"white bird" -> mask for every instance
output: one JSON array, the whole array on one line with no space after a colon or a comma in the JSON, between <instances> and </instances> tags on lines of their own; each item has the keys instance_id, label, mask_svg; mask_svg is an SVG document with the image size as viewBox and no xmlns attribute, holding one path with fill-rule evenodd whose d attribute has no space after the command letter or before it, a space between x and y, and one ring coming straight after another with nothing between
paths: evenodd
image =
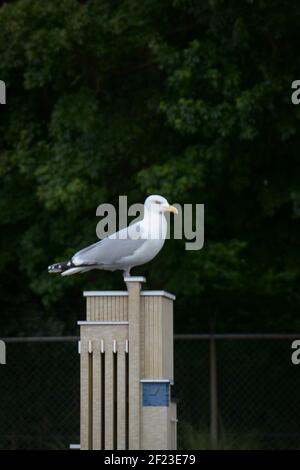
<instances>
[{"instance_id":1,"label":"white bird","mask_svg":"<svg viewBox=\"0 0 300 470\"><path fill-rule=\"evenodd\" d=\"M131 225L111 235L106 238L79 251L68 261L54 264L48 267L48 273L60 273L64 276L87 271L94 269L109 270L113 271L118 270L123 270L125 276L130 276L130 269L136 266L144 264L153 259L163 247L166 238L167 230L167 221L165 215L166 211L178 214L177 208L170 205L164 197L157 195L151 195L145 200L144 207L144 216L142 220Z\"/></svg>"}]
</instances>

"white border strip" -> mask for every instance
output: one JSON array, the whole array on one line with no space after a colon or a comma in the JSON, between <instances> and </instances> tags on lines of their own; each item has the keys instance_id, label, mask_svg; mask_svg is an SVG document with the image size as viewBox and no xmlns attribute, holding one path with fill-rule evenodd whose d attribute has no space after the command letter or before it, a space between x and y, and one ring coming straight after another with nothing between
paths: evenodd
<instances>
[{"instance_id":1,"label":"white border strip","mask_svg":"<svg viewBox=\"0 0 300 470\"><path fill-rule=\"evenodd\" d=\"M84 291L83 294L84 297L97 296L128 296L128 292L126 291Z\"/></svg>"},{"instance_id":2,"label":"white border strip","mask_svg":"<svg viewBox=\"0 0 300 470\"><path fill-rule=\"evenodd\" d=\"M131 276L127 277L124 277L124 279L125 283L130 282L146 282L146 278L142 276Z\"/></svg>"},{"instance_id":3,"label":"white border strip","mask_svg":"<svg viewBox=\"0 0 300 470\"><path fill-rule=\"evenodd\" d=\"M169 383L172 381L169 379L140 379L140 382L143 383Z\"/></svg>"},{"instance_id":4,"label":"white border strip","mask_svg":"<svg viewBox=\"0 0 300 470\"><path fill-rule=\"evenodd\" d=\"M80 325L100 325L98 326L105 325L126 325L130 323L127 321L78 321L77 324Z\"/></svg>"},{"instance_id":5,"label":"white border strip","mask_svg":"<svg viewBox=\"0 0 300 470\"><path fill-rule=\"evenodd\" d=\"M150 290L152 291L141 291L140 295L143 296L161 296L169 298L172 300L176 300L176 296L175 295L170 293L166 291L160 290L162 291L154 291Z\"/></svg>"}]
</instances>

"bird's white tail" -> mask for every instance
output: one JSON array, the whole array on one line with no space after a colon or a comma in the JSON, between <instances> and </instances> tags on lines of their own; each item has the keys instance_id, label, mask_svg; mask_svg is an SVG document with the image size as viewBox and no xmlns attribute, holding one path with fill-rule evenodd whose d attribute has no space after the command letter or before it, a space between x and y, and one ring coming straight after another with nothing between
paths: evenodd
<instances>
[{"instance_id":1,"label":"bird's white tail","mask_svg":"<svg viewBox=\"0 0 300 470\"><path fill-rule=\"evenodd\" d=\"M77 268L72 268L68 269L61 273L62 276L65 276L74 274L79 272L84 271L84 269L79 267Z\"/></svg>"}]
</instances>

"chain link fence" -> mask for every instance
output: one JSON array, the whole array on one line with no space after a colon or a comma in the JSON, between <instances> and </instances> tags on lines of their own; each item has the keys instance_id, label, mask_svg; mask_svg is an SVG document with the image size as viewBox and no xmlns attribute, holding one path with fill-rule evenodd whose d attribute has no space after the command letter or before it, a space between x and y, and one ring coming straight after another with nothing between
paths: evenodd
<instances>
[{"instance_id":1,"label":"chain link fence","mask_svg":"<svg viewBox=\"0 0 300 470\"><path fill-rule=\"evenodd\" d=\"M298 335L175 335L175 384L173 393L178 403L178 446L182 449L300 449L300 406L298 398L300 391L300 369L291 362L291 343ZM6 338L7 364L0 366L0 395L1 399L0 416L0 449L67 449L71 443L79 443L79 358L76 337L50 338Z\"/></svg>"}]
</instances>

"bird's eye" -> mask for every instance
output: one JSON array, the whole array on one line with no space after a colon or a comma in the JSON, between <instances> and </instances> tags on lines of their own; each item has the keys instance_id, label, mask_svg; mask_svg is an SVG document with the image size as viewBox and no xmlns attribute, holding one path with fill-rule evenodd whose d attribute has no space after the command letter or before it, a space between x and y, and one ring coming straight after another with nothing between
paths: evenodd
<instances>
[{"instance_id":1,"label":"bird's eye","mask_svg":"<svg viewBox=\"0 0 300 470\"><path fill-rule=\"evenodd\" d=\"M158 201L154 201L155 204L160 204L162 202Z\"/></svg>"}]
</instances>

